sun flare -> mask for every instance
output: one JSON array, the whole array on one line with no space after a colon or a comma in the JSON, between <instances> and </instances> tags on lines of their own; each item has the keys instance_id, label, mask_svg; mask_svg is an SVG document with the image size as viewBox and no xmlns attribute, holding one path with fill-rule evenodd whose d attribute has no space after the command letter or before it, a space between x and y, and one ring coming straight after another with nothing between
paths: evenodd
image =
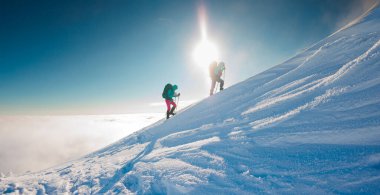
<instances>
[{"instance_id":1,"label":"sun flare","mask_svg":"<svg viewBox=\"0 0 380 195\"><path fill-rule=\"evenodd\" d=\"M217 47L213 42L208 39L207 28L206 22L207 20L205 7L204 6L200 6L198 12L199 10L199 22L200 28L201 40L195 47L193 51L193 58L195 62L196 66L197 65L204 70L208 70L208 67L211 62L216 61L219 59L219 52Z\"/></svg>"},{"instance_id":2,"label":"sun flare","mask_svg":"<svg viewBox=\"0 0 380 195\"><path fill-rule=\"evenodd\" d=\"M195 48L193 54L193 56L195 63L201 67L208 67L208 66L212 61L216 61L218 58L218 51L216 45L206 39L203 39Z\"/></svg>"}]
</instances>

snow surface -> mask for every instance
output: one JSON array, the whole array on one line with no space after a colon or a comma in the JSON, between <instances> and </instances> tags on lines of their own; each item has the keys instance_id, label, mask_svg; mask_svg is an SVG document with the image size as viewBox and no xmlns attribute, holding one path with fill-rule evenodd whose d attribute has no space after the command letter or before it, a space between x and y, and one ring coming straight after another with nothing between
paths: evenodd
<instances>
[{"instance_id":1,"label":"snow surface","mask_svg":"<svg viewBox=\"0 0 380 195\"><path fill-rule=\"evenodd\" d=\"M74 161L42 171L13 177L1 178L0 192L51 194L57 193L92 194L106 193L111 194L248 194L256 193L293 194L327 194L364 193L377 194L380 190L380 8L376 8L367 16L312 46L304 52L273 68L231 87L184 110L168 121L162 120L131 135L105 148Z\"/></svg>"}]
</instances>

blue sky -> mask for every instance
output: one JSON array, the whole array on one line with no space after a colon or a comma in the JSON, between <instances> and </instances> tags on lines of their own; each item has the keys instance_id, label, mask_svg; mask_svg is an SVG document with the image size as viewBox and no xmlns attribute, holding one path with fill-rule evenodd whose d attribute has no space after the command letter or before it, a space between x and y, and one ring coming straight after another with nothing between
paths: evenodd
<instances>
[{"instance_id":1,"label":"blue sky","mask_svg":"<svg viewBox=\"0 0 380 195\"><path fill-rule=\"evenodd\" d=\"M163 86L169 82L178 84L183 100L196 100L208 96L208 79L194 62L191 53L201 38L198 11L200 6L204 6L207 16L207 28L208 36L218 47L221 59L226 62L227 69L226 82L227 87L280 63L313 43L327 36L368 8L371 1L349 0L245 0L225 1L221 0L209 1L133 1L121 0L101 1L97 0L69 1L35 1L0 1L0 21L2 25L0 29L0 115L25 114L97 114L148 112L158 112L166 108L158 106L151 106L151 102L162 102L161 94Z\"/></svg>"}]
</instances>

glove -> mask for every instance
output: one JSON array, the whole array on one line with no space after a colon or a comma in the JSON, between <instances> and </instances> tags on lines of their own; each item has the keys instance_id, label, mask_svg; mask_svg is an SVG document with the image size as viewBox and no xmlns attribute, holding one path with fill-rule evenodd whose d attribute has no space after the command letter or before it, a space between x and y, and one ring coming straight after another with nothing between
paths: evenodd
<instances>
[{"instance_id":1,"label":"glove","mask_svg":"<svg viewBox=\"0 0 380 195\"><path fill-rule=\"evenodd\" d=\"M180 96L180 93L178 93L178 96Z\"/></svg>"}]
</instances>

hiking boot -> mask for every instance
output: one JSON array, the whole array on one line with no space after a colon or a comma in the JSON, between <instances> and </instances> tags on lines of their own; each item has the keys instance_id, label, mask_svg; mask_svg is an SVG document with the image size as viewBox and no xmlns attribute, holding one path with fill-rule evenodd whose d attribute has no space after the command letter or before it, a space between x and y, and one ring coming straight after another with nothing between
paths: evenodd
<instances>
[{"instance_id":1,"label":"hiking boot","mask_svg":"<svg viewBox=\"0 0 380 195\"><path fill-rule=\"evenodd\" d=\"M170 114L168 110L166 113L166 119L169 119Z\"/></svg>"},{"instance_id":2,"label":"hiking boot","mask_svg":"<svg viewBox=\"0 0 380 195\"><path fill-rule=\"evenodd\" d=\"M169 114L174 115L175 115L174 111L176 107L172 107L172 108L169 113Z\"/></svg>"}]
</instances>

